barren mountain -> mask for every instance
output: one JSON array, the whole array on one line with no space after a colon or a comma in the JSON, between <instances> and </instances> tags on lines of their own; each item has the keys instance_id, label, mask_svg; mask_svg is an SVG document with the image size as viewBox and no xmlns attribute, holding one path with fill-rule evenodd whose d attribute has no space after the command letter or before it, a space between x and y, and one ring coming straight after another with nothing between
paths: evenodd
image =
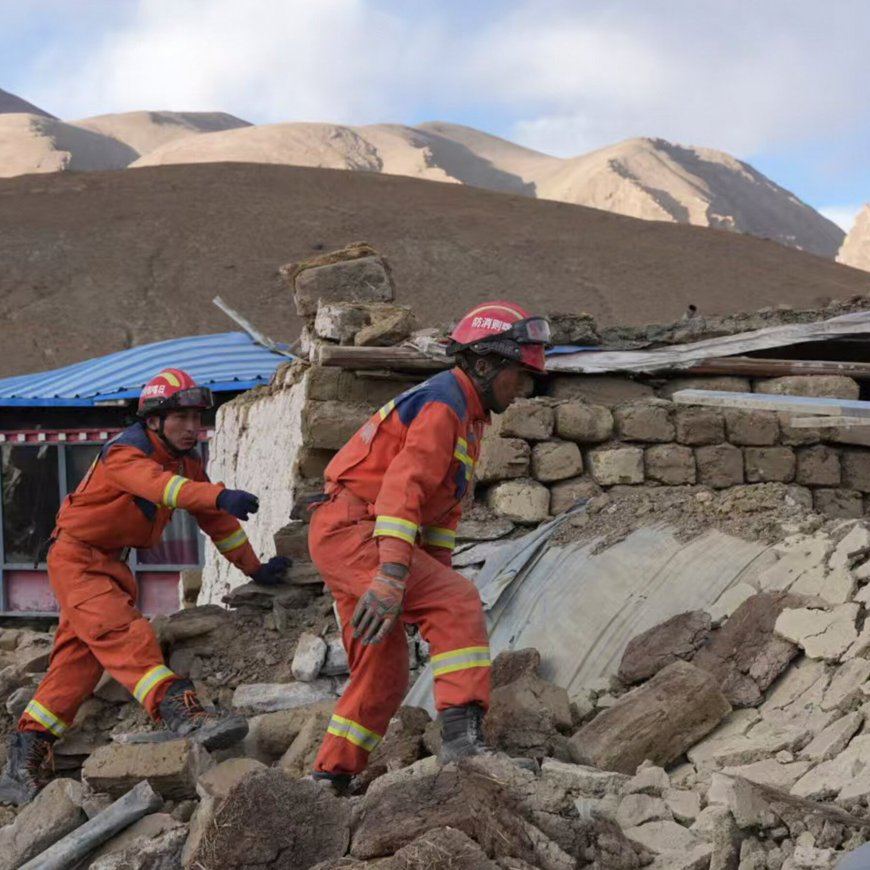
<instances>
[{"instance_id":1,"label":"barren mountain","mask_svg":"<svg viewBox=\"0 0 870 870\"><path fill-rule=\"evenodd\" d=\"M0 88L0 114L13 113L26 113L38 115L49 118L56 117L40 108L17 96Z\"/></svg>"},{"instance_id":2,"label":"barren mountain","mask_svg":"<svg viewBox=\"0 0 870 870\"><path fill-rule=\"evenodd\" d=\"M859 214L851 230L847 236L837 256L837 261L853 267L870 271L870 204L867 204Z\"/></svg>"},{"instance_id":3,"label":"barren mountain","mask_svg":"<svg viewBox=\"0 0 870 870\"><path fill-rule=\"evenodd\" d=\"M659 322L679 319L691 302L705 315L786 303L806 307L870 292L870 274L748 236L662 222L648 222L578 206L375 173L243 164L148 167L133 172L60 173L0 180L0 321L3 325L0 376L43 370L150 341L234 328L210 301L217 293L278 341L295 339L300 326L289 292L277 273L280 265L363 238L377 246L393 264L400 302L412 305L425 323L446 323L475 303L493 297L515 298L534 310L590 312L604 324Z\"/></svg>"},{"instance_id":4,"label":"barren mountain","mask_svg":"<svg viewBox=\"0 0 870 870\"><path fill-rule=\"evenodd\" d=\"M193 112L138 111L103 115L71 122L76 126L106 136L126 144L140 155L146 154L170 142L186 137L250 126L249 122L223 112Z\"/></svg>"},{"instance_id":5,"label":"barren mountain","mask_svg":"<svg viewBox=\"0 0 870 870\"><path fill-rule=\"evenodd\" d=\"M34 114L17 113L13 114L0 114L0 177L9 177L29 173L48 173L66 170L90 171L125 167L139 155L131 147L110 137L47 117Z\"/></svg>"}]
</instances>

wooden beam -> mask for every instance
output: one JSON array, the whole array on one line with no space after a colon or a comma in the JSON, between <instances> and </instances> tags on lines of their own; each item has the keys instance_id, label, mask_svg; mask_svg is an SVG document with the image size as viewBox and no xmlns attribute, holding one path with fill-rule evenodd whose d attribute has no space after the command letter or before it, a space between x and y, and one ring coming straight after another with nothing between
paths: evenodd
<instances>
[{"instance_id":1,"label":"wooden beam","mask_svg":"<svg viewBox=\"0 0 870 870\"><path fill-rule=\"evenodd\" d=\"M323 366L337 366L348 369L372 369L437 372L450 368L454 365L453 356L435 357L424 354L416 349L404 347L359 347L319 344L312 347L309 359L312 364Z\"/></svg>"},{"instance_id":2,"label":"wooden beam","mask_svg":"<svg viewBox=\"0 0 870 870\"><path fill-rule=\"evenodd\" d=\"M756 358L743 356L711 358L681 371L694 375L728 375L758 377L777 377L797 375L839 375L859 379L870 379L870 363L839 361L796 360Z\"/></svg>"},{"instance_id":3,"label":"wooden beam","mask_svg":"<svg viewBox=\"0 0 870 870\"><path fill-rule=\"evenodd\" d=\"M870 402L864 401L782 395L700 390L681 390L673 394L672 399L675 403L721 407L743 408L753 410L766 410L796 414L827 416L841 419L847 417L870 418Z\"/></svg>"}]
</instances>

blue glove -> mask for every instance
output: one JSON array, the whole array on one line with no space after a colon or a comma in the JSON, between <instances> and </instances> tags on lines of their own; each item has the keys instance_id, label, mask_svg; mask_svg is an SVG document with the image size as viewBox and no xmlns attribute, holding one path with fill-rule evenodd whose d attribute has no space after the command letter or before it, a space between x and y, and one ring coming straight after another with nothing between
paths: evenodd
<instances>
[{"instance_id":1,"label":"blue glove","mask_svg":"<svg viewBox=\"0 0 870 870\"><path fill-rule=\"evenodd\" d=\"M267 563L262 565L252 576L253 582L265 586L273 586L282 582L283 575L292 566L292 561L290 558L281 556L274 556Z\"/></svg>"},{"instance_id":2,"label":"blue glove","mask_svg":"<svg viewBox=\"0 0 870 870\"><path fill-rule=\"evenodd\" d=\"M247 520L251 514L257 513L259 506L258 498L254 495L243 490L236 490L224 489L217 498L217 508L230 514L241 520Z\"/></svg>"}]
</instances>

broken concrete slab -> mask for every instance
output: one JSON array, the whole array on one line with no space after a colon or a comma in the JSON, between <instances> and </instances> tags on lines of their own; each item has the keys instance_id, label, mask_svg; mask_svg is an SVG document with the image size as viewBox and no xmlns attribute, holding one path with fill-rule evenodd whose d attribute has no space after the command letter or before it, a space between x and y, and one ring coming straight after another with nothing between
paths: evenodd
<instances>
[{"instance_id":1,"label":"broken concrete slab","mask_svg":"<svg viewBox=\"0 0 870 870\"><path fill-rule=\"evenodd\" d=\"M688 829L674 821L667 820L649 822L632 828L626 829L624 833L629 840L636 843L655 855L672 852L685 853L702 844L701 839Z\"/></svg>"},{"instance_id":2,"label":"broken concrete slab","mask_svg":"<svg viewBox=\"0 0 870 870\"><path fill-rule=\"evenodd\" d=\"M822 710L846 712L864 701L864 694L861 687L870 679L870 660L859 658L847 660L834 670L819 704Z\"/></svg>"},{"instance_id":3,"label":"broken concrete slab","mask_svg":"<svg viewBox=\"0 0 870 870\"><path fill-rule=\"evenodd\" d=\"M302 777L311 771L331 717L325 710L312 714L303 725L296 737L280 760L278 766L287 774L294 777Z\"/></svg>"},{"instance_id":4,"label":"broken concrete slab","mask_svg":"<svg viewBox=\"0 0 870 870\"><path fill-rule=\"evenodd\" d=\"M753 586L742 582L730 587L706 610L710 616L712 626L717 627L725 620L729 618L745 601L760 591Z\"/></svg>"},{"instance_id":5,"label":"broken concrete slab","mask_svg":"<svg viewBox=\"0 0 870 870\"><path fill-rule=\"evenodd\" d=\"M311 682L243 684L237 687L233 695L232 703L233 707L250 709L262 713L272 712L303 707L322 701L328 701L338 697L341 683L337 678L322 678Z\"/></svg>"},{"instance_id":6,"label":"broken concrete slab","mask_svg":"<svg viewBox=\"0 0 870 870\"><path fill-rule=\"evenodd\" d=\"M314 715L321 712L331 716L337 700L333 698L301 707L264 714L249 719L249 732L243 743L245 754L271 764L283 755L296 738L307 721Z\"/></svg>"},{"instance_id":7,"label":"broken concrete slab","mask_svg":"<svg viewBox=\"0 0 870 870\"><path fill-rule=\"evenodd\" d=\"M616 820L623 829L636 827L651 821L673 821L673 816L665 801L661 798L644 794L630 794L623 797L619 804L616 815Z\"/></svg>"},{"instance_id":8,"label":"broken concrete slab","mask_svg":"<svg viewBox=\"0 0 870 870\"><path fill-rule=\"evenodd\" d=\"M852 602L833 607L830 611L806 608L785 609L776 620L775 633L785 639L800 646L809 658L837 661L857 639L856 621L861 606Z\"/></svg>"},{"instance_id":9,"label":"broken concrete slab","mask_svg":"<svg viewBox=\"0 0 870 870\"><path fill-rule=\"evenodd\" d=\"M542 764L542 778L552 780L560 787L573 793L594 797L600 797L609 793L619 793L631 777L614 771L607 771L579 764L571 764L553 759L545 759Z\"/></svg>"},{"instance_id":10,"label":"broken concrete slab","mask_svg":"<svg viewBox=\"0 0 870 870\"><path fill-rule=\"evenodd\" d=\"M689 660L708 638L711 627L710 615L704 611L690 611L679 614L633 638L627 645L618 670L619 679L629 685L640 682L653 676L663 668L677 660Z\"/></svg>"},{"instance_id":11,"label":"broken concrete slab","mask_svg":"<svg viewBox=\"0 0 870 870\"><path fill-rule=\"evenodd\" d=\"M813 739L800 753L801 758L816 763L833 759L845 749L851 739L858 731L864 723L864 714L859 711L849 713L832 723L817 735Z\"/></svg>"},{"instance_id":12,"label":"broken concrete slab","mask_svg":"<svg viewBox=\"0 0 870 870\"><path fill-rule=\"evenodd\" d=\"M128 744L112 743L98 748L87 760L82 769L82 778L93 792L106 793L117 799L143 780L147 780L155 791L166 799L181 799L194 797L197 778L214 763L209 754L198 744L188 740L178 739L158 743Z\"/></svg>"},{"instance_id":13,"label":"broken concrete slab","mask_svg":"<svg viewBox=\"0 0 870 870\"><path fill-rule=\"evenodd\" d=\"M734 766L727 766L722 769L722 773L734 777L741 777L752 782L768 785L786 790L790 789L799 779L805 775L812 766L813 762L807 761L797 761L782 763L774 758L766 758L749 764Z\"/></svg>"},{"instance_id":14,"label":"broken concrete slab","mask_svg":"<svg viewBox=\"0 0 870 870\"><path fill-rule=\"evenodd\" d=\"M623 696L616 705L604 711L571 738L570 749L575 761L632 774L644 760L648 759L657 764L665 765L673 761L716 727L732 709L711 675L685 662L679 661L668 666L646 683Z\"/></svg>"}]
</instances>

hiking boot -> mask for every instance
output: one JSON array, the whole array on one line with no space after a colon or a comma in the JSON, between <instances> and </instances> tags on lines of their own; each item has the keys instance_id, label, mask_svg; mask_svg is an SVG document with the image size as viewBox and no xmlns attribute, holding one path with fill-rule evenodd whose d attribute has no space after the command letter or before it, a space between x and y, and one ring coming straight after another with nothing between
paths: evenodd
<instances>
[{"instance_id":1,"label":"hiking boot","mask_svg":"<svg viewBox=\"0 0 870 870\"><path fill-rule=\"evenodd\" d=\"M199 700L192 681L188 679L179 679L171 684L158 706L158 713L165 726L177 736L191 739L209 750L229 747L244 738L248 732L248 722L243 716L215 711L209 711L204 708Z\"/></svg>"},{"instance_id":2,"label":"hiking boot","mask_svg":"<svg viewBox=\"0 0 870 870\"><path fill-rule=\"evenodd\" d=\"M34 731L16 732L10 739L9 752L6 765L0 777L0 804L22 805L30 802L38 792L48 781L53 770L53 744L55 739L52 735Z\"/></svg>"},{"instance_id":3,"label":"hiking boot","mask_svg":"<svg viewBox=\"0 0 870 870\"><path fill-rule=\"evenodd\" d=\"M305 777L306 780L315 782L319 787L330 790L334 795L340 797L345 796L349 793L352 777L350 774L332 773L321 771L315 771Z\"/></svg>"},{"instance_id":4,"label":"hiking boot","mask_svg":"<svg viewBox=\"0 0 870 870\"><path fill-rule=\"evenodd\" d=\"M442 766L462 758L492 753L483 740L482 725L485 711L477 704L469 704L442 710L439 717L442 723L442 744L438 754L438 763Z\"/></svg>"}]
</instances>

